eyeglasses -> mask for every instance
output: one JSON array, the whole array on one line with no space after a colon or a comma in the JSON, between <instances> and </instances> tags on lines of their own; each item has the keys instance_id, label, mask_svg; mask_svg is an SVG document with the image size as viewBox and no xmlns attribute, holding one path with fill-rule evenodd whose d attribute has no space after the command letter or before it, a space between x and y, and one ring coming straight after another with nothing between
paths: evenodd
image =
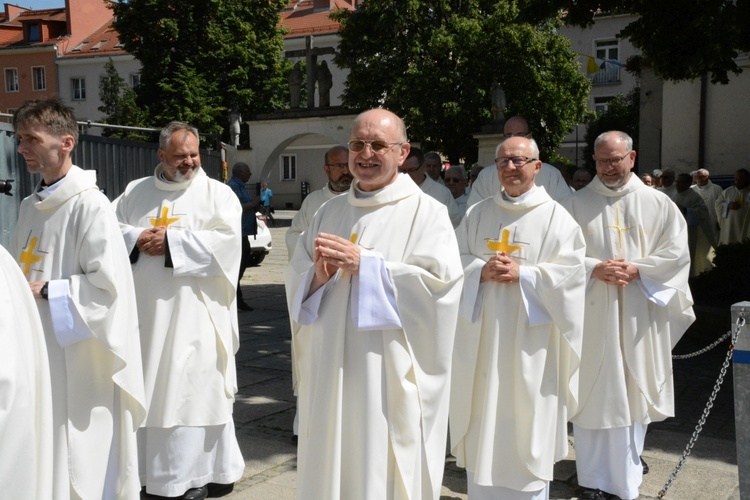
<instances>
[{"instance_id":1,"label":"eyeglasses","mask_svg":"<svg viewBox=\"0 0 750 500\"><path fill-rule=\"evenodd\" d=\"M508 139L514 137L525 137L527 136L531 133L527 131L527 132L512 133L508 133L503 135L505 139Z\"/></svg>"},{"instance_id":2,"label":"eyeglasses","mask_svg":"<svg viewBox=\"0 0 750 500\"><path fill-rule=\"evenodd\" d=\"M348 142L348 147L350 151L355 152L362 152L368 144L374 153L386 152L394 146L403 144L402 142L388 143L383 141L375 140L371 141L359 140L352 140Z\"/></svg>"},{"instance_id":3,"label":"eyeglasses","mask_svg":"<svg viewBox=\"0 0 750 500\"><path fill-rule=\"evenodd\" d=\"M496 165L502 168L506 166L510 161L516 167L520 167L530 162L538 160L536 158L532 158L521 156L515 157L499 157L495 159Z\"/></svg>"},{"instance_id":4,"label":"eyeglasses","mask_svg":"<svg viewBox=\"0 0 750 500\"><path fill-rule=\"evenodd\" d=\"M332 164L326 164L326 166L333 167L340 170L346 168L348 169L349 165L348 163L334 163Z\"/></svg>"},{"instance_id":5,"label":"eyeglasses","mask_svg":"<svg viewBox=\"0 0 750 500\"><path fill-rule=\"evenodd\" d=\"M405 163L398 167L398 169L400 173L412 173L417 171L421 168L423 164L420 164L410 169L405 167Z\"/></svg>"},{"instance_id":6,"label":"eyeglasses","mask_svg":"<svg viewBox=\"0 0 750 500\"><path fill-rule=\"evenodd\" d=\"M457 178L451 177L446 177L444 178L444 182L445 184L452 183L460 183L461 181L461 179L456 177Z\"/></svg>"},{"instance_id":7,"label":"eyeglasses","mask_svg":"<svg viewBox=\"0 0 750 500\"><path fill-rule=\"evenodd\" d=\"M624 155L620 157L616 157L607 159L599 159L595 158L595 162L599 165L605 165L612 166L619 165L625 158L629 156L631 150Z\"/></svg>"}]
</instances>

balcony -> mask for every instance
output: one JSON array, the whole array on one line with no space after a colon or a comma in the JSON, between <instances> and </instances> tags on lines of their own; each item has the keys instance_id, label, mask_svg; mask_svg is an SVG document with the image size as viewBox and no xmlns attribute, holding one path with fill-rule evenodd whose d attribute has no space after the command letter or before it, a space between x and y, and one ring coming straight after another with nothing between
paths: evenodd
<instances>
[{"instance_id":1,"label":"balcony","mask_svg":"<svg viewBox=\"0 0 750 500\"><path fill-rule=\"evenodd\" d=\"M592 84L596 85L613 84L620 83L620 68L621 67L607 64L605 68L598 71L599 72L591 74L592 80Z\"/></svg>"}]
</instances>

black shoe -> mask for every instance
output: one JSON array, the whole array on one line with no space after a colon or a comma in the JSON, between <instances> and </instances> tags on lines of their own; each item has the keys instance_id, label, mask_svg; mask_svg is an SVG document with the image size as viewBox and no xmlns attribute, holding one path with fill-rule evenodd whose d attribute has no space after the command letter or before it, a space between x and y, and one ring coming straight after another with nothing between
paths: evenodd
<instances>
[{"instance_id":1,"label":"black shoe","mask_svg":"<svg viewBox=\"0 0 750 500\"><path fill-rule=\"evenodd\" d=\"M607 500L611 497L609 494L599 489L583 488L581 493L579 497L580 500Z\"/></svg>"},{"instance_id":2,"label":"black shoe","mask_svg":"<svg viewBox=\"0 0 750 500\"><path fill-rule=\"evenodd\" d=\"M234 487L234 483L226 484L212 483L207 484L208 498L214 498L221 497L227 495L232 492Z\"/></svg>"},{"instance_id":3,"label":"black shoe","mask_svg":"<svg viewBox=\"0 0 750 500\"><path fill-rule=\"evenodd\" d=\"M251 307L243 301L238 301L237 304L237 308L240 310L245 311L249 311L247 312L253 311L253 308Z\"/></svg>"},{"instance_id":4,"label":"black shoe","mask_svg":"<svg viewBox=\"0 0 750 500\"><path fill-rule=\"evenodd\" d=\"M642 465L643 471L643 475L645 475L649 473L649 469L650 470L648 465L642 457L639 457L640 461Z\"/></svg>"},{"instance_id":5,"label":"black shoe","mask_svg":"<svg viewBox=\"0 0 750 500\"><path fill-rule=\"evenodd\" d=\"M206 486L201 486L203 487L197 488L188 489L182 497L181 496L182 500L202 500L206 499L208 495L208 491Z\"/></svg>"}]
</instances>

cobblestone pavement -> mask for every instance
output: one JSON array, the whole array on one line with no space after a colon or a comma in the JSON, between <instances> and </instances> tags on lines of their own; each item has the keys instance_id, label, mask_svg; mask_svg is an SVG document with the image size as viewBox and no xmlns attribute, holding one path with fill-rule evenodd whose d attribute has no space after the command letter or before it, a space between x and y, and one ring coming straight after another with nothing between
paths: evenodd
<instances>
[{"instance_id":1,"label":"cobblestone pavement","mask_svg":"<svg viewBox=\"0 0 750 500\"><path fill-rule=\"evenodd\" d=\"M226 499L247 500L290 500L296 497L296 448L290 439L295 407L291 378L290 334L283 283L283 275L287 260L284 233L294 212L276 211L277 227L271 229L274 247L261 265L247 270L242 282L245 297L256 310L240 313L241 346L236 358L239 386L234 415L238 438L246 461L245 475ZM655 499L678 461L698 421L716 380L729 345L725 342L710 352L689 360L674 361L677 417L650 426L643 455L652 471L644 477L640 499ZM739 499L731 366L696 445L666 497L677 499ZM729 329L730 311L696 307L698 320L676 347L675 354L693 352L709 344ZM575 451L571 433L571 454L556 466L550 496L554 499L573 499L578 493L575 472ZM467 499L464 472L449 458L446 463L442 500Z\"/></svg>"}]
</instances>

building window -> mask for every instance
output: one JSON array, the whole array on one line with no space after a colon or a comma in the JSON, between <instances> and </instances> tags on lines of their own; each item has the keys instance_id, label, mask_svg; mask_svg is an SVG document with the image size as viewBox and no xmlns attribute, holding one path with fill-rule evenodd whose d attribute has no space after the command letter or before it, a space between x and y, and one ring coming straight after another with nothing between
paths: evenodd
<instances>
[{"instance_id":1,"label":"building window","mask_svg":"<svg viewBox=\"0 0 750 500\"><path fill-rule=\"evenodd\" d=\"M280 159L281 175L281 180L286 181L292 181L296 180L296 155L282 155Z\"/></svg>"},{"instance_id":2,"label":"building window","mask_svg":"<svg viewBox=\"0 0 750 500\"><path fill-rule=\"evenodd\" d=\"M85 79L83 78L71 78L72 99L75 101L81 100L85 100L86 96Z\"/></svg>"},{"instance_id":3,"label":"building window","mask_svg":"<svg viewBox=\"0 0 750 500\"><path fill-rule=\"evenodd\" d=\"M5 92L19 92L18 77L18 68L5 68Z\"/></svg>"},{"instance_id":4,"label":"building window","mask_svg":"<svg viewBox=\"0 0 750 500\"><path fill-rule=\"evenodd\" d=\"M41 32L41 26L38 24L33 24L28 26L28 42L38 42L42 41Z\"/></svg>"},{"instance_id":5,"label":"building window","mask_svg":"<svg viewBox=\"0 0 750 500\"><path fill-rule=\"evenodd\" d=\"M613 98L613 96L606 96L602 97L594 97L594 109L597 114L598 115L602 114L608 110L609 103Z\"/></svg>"},{"instance_id":6,"label":"building window","mask_svg":"<svg viewBox=\"0 0 750 500\"><path fill-rule=\"evenodd\" d=\"M609 61L619 61L619 46L617 40L604 40L595 42L595 55L597 63L601 62L600 71L594 74L592 78L592 84L608 84L620 82L620 65Z\"/></svg>"},{"instance_id":7,"label":"building window","mask_svg":"<svg viewBox=\"0 0 750 500\"><path fill-rule=\"evenodd\" d=\"M46 90L46 71L45 67L32 67L32 89L35 91L42 91Z\"/></svg>"},{"instance_id":8,"label":"building window","mask_svg":"<svg viewBox=\"0 0 750 500\"><path fill-rule=\"evenodd\" d=\"M140 87L141 80L141 76L140 73L131 73L129 79L130 77L130 86L135 89L136 88Z\"/></svg>"}]
</instances>

